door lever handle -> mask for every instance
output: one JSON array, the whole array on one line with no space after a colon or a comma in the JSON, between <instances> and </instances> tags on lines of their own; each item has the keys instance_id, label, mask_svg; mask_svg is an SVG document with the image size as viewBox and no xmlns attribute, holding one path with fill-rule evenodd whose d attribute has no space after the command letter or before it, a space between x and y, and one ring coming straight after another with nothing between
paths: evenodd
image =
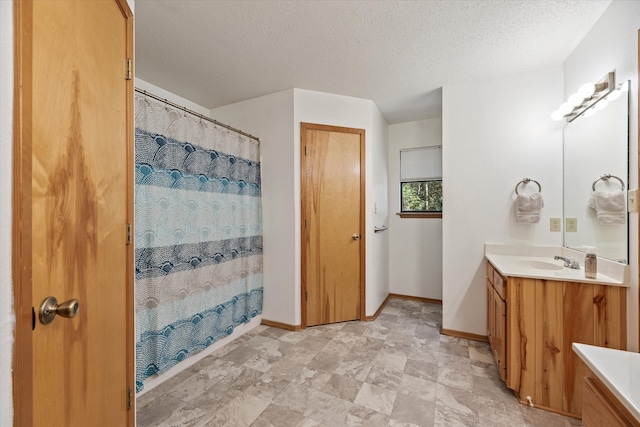
<instances>
[{"instance_id":1,"label":"door lever handle","mask_svg":"<svg viewBox=\"0 0 640 427\"><path fill-rule=\"evenodd\" d=\"M58 304L57 299L54 297L50 296L44 299L39 309L39 319L42 324L49 324L55 319L56 315L67 318L72 318L76 316L79 310L79 301L76 299L72 299Z\"/></svg>"}]
</instances>

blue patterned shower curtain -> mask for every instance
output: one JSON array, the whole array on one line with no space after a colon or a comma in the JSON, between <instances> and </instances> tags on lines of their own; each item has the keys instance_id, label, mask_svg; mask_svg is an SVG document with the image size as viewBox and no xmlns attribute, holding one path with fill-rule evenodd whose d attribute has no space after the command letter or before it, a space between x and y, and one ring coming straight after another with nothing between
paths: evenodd
<instances>
[{"instance_id":1,"label":"blue patterned shower curtain","mask_svg":"<svg viewBox=\"0 0 640 427\"><path fill-rule=\"evenodd\" d=\"M262 313L263 290L262 279L262 232L259 142L220 127L136 93L135 106L135 302L136 324L136 389L140 391L146 378L164 372L190 355L200 351L219 339L232 334L235 327Z\"/></svg>"}]
</instances>

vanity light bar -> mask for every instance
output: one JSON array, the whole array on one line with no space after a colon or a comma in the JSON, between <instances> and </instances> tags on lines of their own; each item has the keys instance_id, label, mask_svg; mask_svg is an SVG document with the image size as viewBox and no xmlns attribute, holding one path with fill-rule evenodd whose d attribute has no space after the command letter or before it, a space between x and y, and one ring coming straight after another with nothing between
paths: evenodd
<instances>
[{"instance_id":1,"label":"vanity light bar","mask_svg":"<svg viewBox=\"0 0 640 427\"><path fill-rule=\"evenodd\" d=\"M551 118L556 121L566 119L567 123L571 122L600 101L615 89L615 72L609 72L604 78L594 84L590 83L585 84L580 87L577 93L572 94L566 102L560 105L558 109L552 113Z\"/></svg>"}]
</instances>

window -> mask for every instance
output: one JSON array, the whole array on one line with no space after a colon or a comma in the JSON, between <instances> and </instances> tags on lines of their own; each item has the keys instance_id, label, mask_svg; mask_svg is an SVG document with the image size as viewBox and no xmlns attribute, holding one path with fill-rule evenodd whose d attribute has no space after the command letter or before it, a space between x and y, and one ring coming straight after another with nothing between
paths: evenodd
<instances>
[{"instance_id":1,"label":"window","mask_svg":"<svg viewBox=\"0 0 640 427\"><path fill-rule=\"evenodd\" d=\"M434 146L400 150L400 191L401 213L442 213L442 146Z\"/></svg>"}]
</instances>

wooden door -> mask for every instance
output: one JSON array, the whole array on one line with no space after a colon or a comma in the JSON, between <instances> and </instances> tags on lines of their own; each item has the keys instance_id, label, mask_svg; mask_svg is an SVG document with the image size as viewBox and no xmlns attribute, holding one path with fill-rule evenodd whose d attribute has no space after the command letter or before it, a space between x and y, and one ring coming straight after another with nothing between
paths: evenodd
<instances>
[{"instance_id":1,"label":"wooden door","mask_svg":"<svg viewBox=\"0 0 640 427\"><path fill-rule=\"evenodd\" d=\"M364 147L365 135L364 130L301 123L301 157L302 253L302 311L303 325L309 326L346 321L364 318Z\"/></svg>"},{"instance_id":2,"label":"wooden door","mask_svg":"<svg viewBox=\"0 0 640 427\"><path fill-rule=\"evenodd\" d=\"M53 426L116 426L133 425L133 410L129 410L128 388L133 388L133 344L132 281L133 245L127 243L127 224L133 223L133 151L133 88L127 60L132 54L132 15L125 0L59 1L21 1L16 3L16 23L19 28L17 76L16 135L15 205L13 213L20 217L14 224L14 253L19 260L13 267L22 273L16 284L17 312L15 391L16 401L16 425ZM56 317L47 325L38 321L40 304L49 295L60 301L78 299L79 313L73 318ZM34 307L34 323L23 314Z\"/></svg>"}]
</instances>

